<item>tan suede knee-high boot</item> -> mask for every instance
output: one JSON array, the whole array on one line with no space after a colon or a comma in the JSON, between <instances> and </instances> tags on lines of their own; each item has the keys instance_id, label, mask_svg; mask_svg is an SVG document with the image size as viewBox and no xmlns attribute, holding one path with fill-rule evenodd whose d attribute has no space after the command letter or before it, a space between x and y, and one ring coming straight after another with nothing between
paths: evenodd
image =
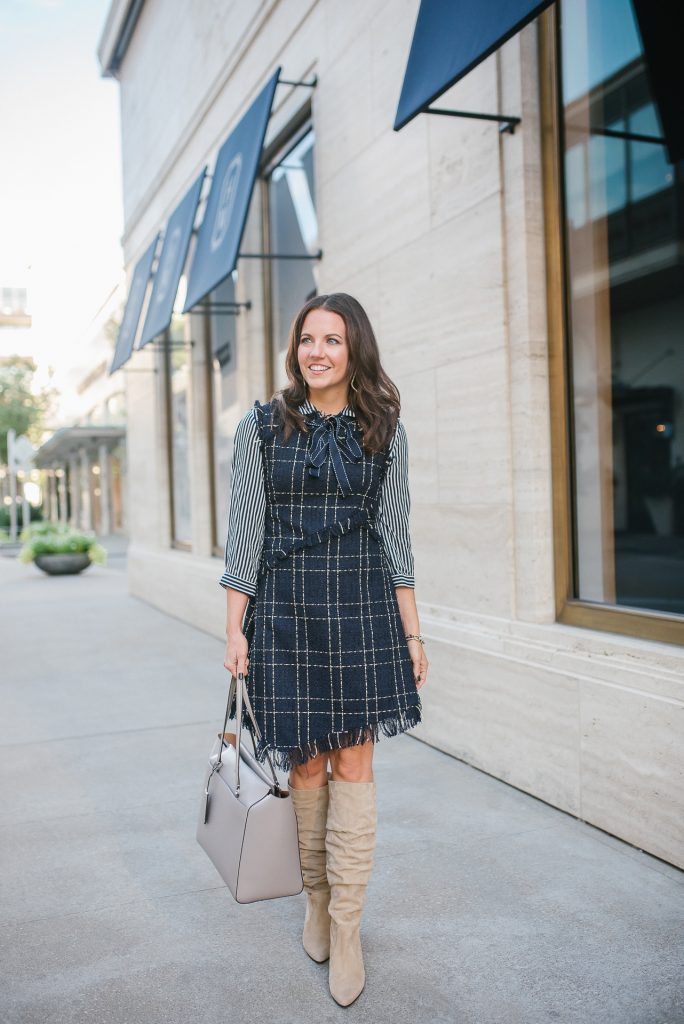
<instances>
[{"instance_id":1,"label":"tan suede knee-high boot","mask_svg":"<svg viewBox=\"0 0 684 1024\"><path fill-rule=\"evenodd\" d=\"M330 918L328 908L330 889L326 872L326 855L325 840L329 790L328 785L313 789L294 788L290 782L289 786L297 821L301 867L307 899L306 911L302 941L307 954L318 963L328 959L330 950Z\"/></svg>"},{"instance_id":2,"label":"tan suede knee-high boot","mask_svg":"<svg viewBox=\"0 0 684 1024\"><path fill-rule=\"evenodd\" d=\"M335 781L331 779L329 783L329 803L326 836L326 863L331 892L329 910L331 921L329 977L330 992L338 1004L346 1007L357 998L366 983L360 935L360 924L367 886L371 874L376 837L376 782L357 782Z\"/></svg>"}]
</instances>

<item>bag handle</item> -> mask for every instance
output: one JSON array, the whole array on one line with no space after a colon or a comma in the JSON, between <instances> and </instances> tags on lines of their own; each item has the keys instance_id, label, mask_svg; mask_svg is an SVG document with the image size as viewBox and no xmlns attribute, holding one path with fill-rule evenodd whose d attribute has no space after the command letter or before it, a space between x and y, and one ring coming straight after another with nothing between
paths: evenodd
<instances>
[{"instance_id":1,"label":"bag handle","mask_svg":"<svg viewBox=\"0 0 684 1024\"><path fill-rule=\"evenodd\" d=\"M260 741L261 733L252 708L243 673L239 673L237 678L232 674L222 731L218 759L212 771L220 769L222 763L223 739L227 725L231 703L235 694L236 700L236 731L235 786L235 795L239 796L240 786L239 773L242 736L243 708L243 700L253 729L251 736L256 757L256 743L255 734ZM280 784L269 754L266 749L266 757L273 778L275 790L280 793Z\"/></svg>"}]
</instances>

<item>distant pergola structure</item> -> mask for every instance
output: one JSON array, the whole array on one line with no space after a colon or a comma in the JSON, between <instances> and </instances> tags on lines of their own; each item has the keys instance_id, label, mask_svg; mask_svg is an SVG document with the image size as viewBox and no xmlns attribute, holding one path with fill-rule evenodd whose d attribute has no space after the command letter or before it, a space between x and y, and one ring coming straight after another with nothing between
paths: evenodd
<instances>
[{"instance_id":1,"label":"distant pergola structure","mask_svg":"<svg viewBox=\"0 0 684 1024\"><path fill-rule=\"evenodd\" d=\"M45 471L47 479L44 501L45 517L49 521L67 523L78 529L95 530L98 535L105 536L112 532L112 510L111 459L113 451L125 441L126 431L124 426L108 426L87 425L59 428L38 450L34 457L34 466ZM94 497L97 501L99 515L95 514Z\"/></svg>"}]
</instances>

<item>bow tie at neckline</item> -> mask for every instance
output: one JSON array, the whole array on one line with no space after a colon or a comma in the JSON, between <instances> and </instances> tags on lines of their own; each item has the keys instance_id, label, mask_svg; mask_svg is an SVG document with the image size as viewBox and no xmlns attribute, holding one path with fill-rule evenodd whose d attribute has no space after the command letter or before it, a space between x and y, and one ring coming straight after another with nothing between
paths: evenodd
<instances>
[{"instance_id":1,"label":"bow tie at neckline","mask_svg":"<svg viewBox=\"0 0 684 1024\"><path fill-rule=\"evenodd\" d=\"M343 461L358 462L362 456L362 450L354 434L353 418L349 413L323 414L317 409L305 417L311 424L311 436L306 458L309 475L318 478L328 452L343 496L349 496L352 492Z\"/></svg>"}]
</instances>

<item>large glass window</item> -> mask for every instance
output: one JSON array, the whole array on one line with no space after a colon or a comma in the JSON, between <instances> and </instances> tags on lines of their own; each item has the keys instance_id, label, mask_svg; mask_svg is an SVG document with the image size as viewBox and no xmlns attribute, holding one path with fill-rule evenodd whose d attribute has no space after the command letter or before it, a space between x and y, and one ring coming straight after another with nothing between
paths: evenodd
<instances>
[{"instance_id":1,"label":"large glass window","mask_svg":"<svg viewBox=\"0 0 684 1024\"><path fill-rule=\"evenodd\" d=\"M270 245L272 252L288 255L305 255L314 253L318 248L318 226L315 205L314 172L314 132L309 128L279 159L267 177ZM312 259L282 259L271 261L272 332L273 340L273 372L274 390L287 384L284 362L291 323L302 304L317 293L317 262Z\"/></svg>"},{"instance_id":2,"label":"large glass window","mask_svg":"<svg viewBox=\"0 0 684 1024\"><path fill-rule=\"evenodd\" d=\"M684 615L684 197L682 165L669 163L658 111L649 88L648 69L631 0L561 0L560 11L561 90L567 301L571 389L575 597L594 602Z\"/></svg>"},{"instance_id":3,"label":"large glass window","mask_svg":"<svg viewBox=\"0 0 684 1024\"><path fill-rule=\"evenodd\" d=\"M172 343L167 350L169 417L169 435L172 511L172 538L174 543L183 546L190 546L192 537L189 444L190 351L185 344L185 317L174 315L168 335Z\"/></svg>"}]
</instances>

